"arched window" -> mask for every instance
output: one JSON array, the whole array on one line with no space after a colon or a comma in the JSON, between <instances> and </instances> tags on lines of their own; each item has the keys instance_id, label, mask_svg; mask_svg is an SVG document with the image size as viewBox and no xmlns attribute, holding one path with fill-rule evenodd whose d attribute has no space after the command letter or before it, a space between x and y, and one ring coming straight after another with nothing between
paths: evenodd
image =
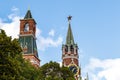
<instances>
[{"instance_id":1,"label":"arched window","mask_svg":"<svg viewBox=\"0 0 120 80\"><path fill-rule=\"evenodd\" d=\"M24 27L24 31L26 32L29 31L29 24L27 22Z\"/></svg>"},{"instance_id":2,"label":"arched window","mask_svg":"<svg viewBox=\"0 0 120 80\"><path fill-rule=\"evenodd\" d=\"M69 46L65 45L65 52L68 52L68 47Z\"/></svg>"},{"instance_id":3,"label":"arched window","mask_svg":"<svg viewBox=\"0 0 120 80\"><path fill-rule=\"evenodd\" d=\"M73 45L71 45L70 48L71 51L74 51Z\"/></svg>"}]
</instances>

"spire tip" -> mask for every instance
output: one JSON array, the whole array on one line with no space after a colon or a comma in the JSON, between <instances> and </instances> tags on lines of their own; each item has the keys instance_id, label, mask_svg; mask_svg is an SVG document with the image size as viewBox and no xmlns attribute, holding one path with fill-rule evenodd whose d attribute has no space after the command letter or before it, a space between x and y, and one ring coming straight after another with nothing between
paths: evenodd
<instances>
[{"instance_id":1,"label":"spire tip","mask_svg":"<svg viewBox=\"0 0 120 80\"><path fill-rule=\"evenodd\" d=\"M68 21L70 21L72 17L73 16L68 16L67 19L68 17Z\"/></svg>"},{"instance_id":2,"label":"spire tip","mask_svg":"<svg viewBox=\"0 0 120 80\"><path fill-rule=\"evenodd\" d=\"M28 10L30 10L30 6L28 4Z\"/></svg>"}]
</instances>

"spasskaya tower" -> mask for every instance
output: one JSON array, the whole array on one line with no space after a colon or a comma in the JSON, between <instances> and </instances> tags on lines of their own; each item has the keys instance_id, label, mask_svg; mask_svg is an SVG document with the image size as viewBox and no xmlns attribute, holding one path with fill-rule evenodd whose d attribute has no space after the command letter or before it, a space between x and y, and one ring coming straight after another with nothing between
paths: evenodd
<instances>
[{"instance_id":1,"label":"spasskaya tower","mask_svg":"<svg viewBox=\"0 0 120 80\"><path fill-rule=\"evenodd\" d=\"M72 16L69 16L68 19L68 30L66 38L66 43L62 45L62 62L63 66L68 67L69 67L69 68L74 74L75 79L78 80L78 78L81 78L81 70L79 66L79 59L78 48L77 44L75 44L72 32L71 25L70 21L71 21Z\"/></svg>"}]
</instances>

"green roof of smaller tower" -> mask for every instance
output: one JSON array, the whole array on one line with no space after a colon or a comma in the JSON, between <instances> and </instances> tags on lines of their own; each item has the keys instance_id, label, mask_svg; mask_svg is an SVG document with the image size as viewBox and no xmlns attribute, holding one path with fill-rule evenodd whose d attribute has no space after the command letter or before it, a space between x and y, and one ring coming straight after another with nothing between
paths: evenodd
<instances>
[{"instance_id":1,"label":"green roof of smaller tower","mask_svg":"<svg viewBox=\"0 0 120 80\"><path fill-rule=\"evenodd\" d=\"M68 30L66 40L66 44L74 44L74 40L71 27L70 21L72 17L73 16L69 16L68 19L69 24L68 25Z\"/></svg>"},{"instance_id":2,"label":"green roof of smaller tower","mask_svg":"<svg viewBox=\"0 0 120 80\"><path fill-rule=\"evenodd\" d=\"M31 19L32 17L31 12L32 11L28 10L24 18L25 19Z\"/></svg>"}]
</instances>

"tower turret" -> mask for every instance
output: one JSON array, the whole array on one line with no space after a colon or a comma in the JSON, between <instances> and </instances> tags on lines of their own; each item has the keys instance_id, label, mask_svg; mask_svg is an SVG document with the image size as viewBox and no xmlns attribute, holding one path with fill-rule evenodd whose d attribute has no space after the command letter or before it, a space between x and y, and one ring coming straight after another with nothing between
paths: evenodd
<instances>
[{"instance_id":1,"label":"tower turret","mask_svg":"<svg viewBox=\"0 0 120 80\"><path fill-rule=\"evenodd\" d=\"M23 58L27 59L28 60L35 66L39 67L40 65L40 61L38 55L37 47L36 42L36 34L35 36L36 32L36 23L34 19L33 20L31 12L32 11L28 10L23 20L22 18L20 21L20 29L19 40L21 47L23 51Z\"/></svg>"}]
</instances>

